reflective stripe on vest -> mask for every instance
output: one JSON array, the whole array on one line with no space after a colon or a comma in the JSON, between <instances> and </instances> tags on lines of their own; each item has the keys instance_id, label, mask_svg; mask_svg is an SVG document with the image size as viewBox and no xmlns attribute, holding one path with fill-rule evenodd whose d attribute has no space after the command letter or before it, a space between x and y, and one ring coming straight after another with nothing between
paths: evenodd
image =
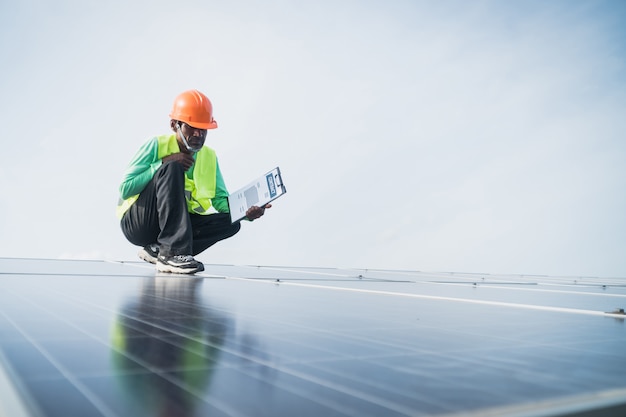
<instances>
[{"instance_id":1,"label":"reflective stripe on vest","mask_svg":"<svg viewBox=\"0 0 626 417\"><path fill-rule=\"evenodd\" d=\"M188 171L185 175L185 195L189 213L204 214L211 208L211 199L215 196L217 163L215 151L205 146L203 146L195 155L192 178L189 178ZM157 136L158 146L158 159L162 159L169 155L180 152L175 134ZM120 220L123 215L138 199L139 195L135 195L119 202L117 209L117 215Z\"/></svg>"}]
</instances>

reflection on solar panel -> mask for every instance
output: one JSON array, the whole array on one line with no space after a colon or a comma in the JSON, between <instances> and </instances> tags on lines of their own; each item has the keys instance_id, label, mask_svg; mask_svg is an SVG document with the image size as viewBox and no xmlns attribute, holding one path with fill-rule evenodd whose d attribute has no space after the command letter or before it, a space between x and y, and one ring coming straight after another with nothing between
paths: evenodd
<instances>
[{"instance_id":1,"label":"reflection on solar panel","mask_svg":"<svg viewBox=\"0 0 626 417\"><path fill-rule=\"evenodd\" d=\"M0 415L13 416L411 416L583 416L626 415L626 332L622 308L626 305L626 279L436 273L405 271L206 265L206 272L192 277L159 274L147 263L0 258Z\"/></svg>"}]
</instances>

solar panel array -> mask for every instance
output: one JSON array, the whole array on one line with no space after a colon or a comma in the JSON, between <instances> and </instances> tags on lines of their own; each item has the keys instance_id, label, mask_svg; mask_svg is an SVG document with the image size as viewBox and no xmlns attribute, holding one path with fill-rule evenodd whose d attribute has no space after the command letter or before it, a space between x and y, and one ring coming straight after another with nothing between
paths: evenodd
<instances>
[{"instance_id":1,"label":"solar panel array","mask_svg":"<svg viewBox=\"0 0 626 417\"><path fill-rule=\"evenodd\" d=\"M623 310L626 305L626 278L563 277L473 274L462 273L257 266L206 265L206 271L191 277L156 273L147 263L0 258L0 415L13 416L335 416L453 416L626 415L626 333Z\"/></svg>"}]
</instances>

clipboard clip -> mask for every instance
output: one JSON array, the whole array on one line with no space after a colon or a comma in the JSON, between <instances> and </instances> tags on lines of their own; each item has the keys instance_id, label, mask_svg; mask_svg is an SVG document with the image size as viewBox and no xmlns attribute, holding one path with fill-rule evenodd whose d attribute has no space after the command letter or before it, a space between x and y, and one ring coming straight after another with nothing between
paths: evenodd
<instances>
[{"instance_id":1,"label":"clipboard clip","mask_svg":"<svg viewBox=\"0 0 626 417\"><path fill-rule=\"evenodd\" d=\"M277 167L277 171L275 175L274 173L274 179L276 186L281 188L283 191L283 193L286 192L286 189L283 183L282 177L281 175L280 168Z\"/></svg>"}]
</instances>

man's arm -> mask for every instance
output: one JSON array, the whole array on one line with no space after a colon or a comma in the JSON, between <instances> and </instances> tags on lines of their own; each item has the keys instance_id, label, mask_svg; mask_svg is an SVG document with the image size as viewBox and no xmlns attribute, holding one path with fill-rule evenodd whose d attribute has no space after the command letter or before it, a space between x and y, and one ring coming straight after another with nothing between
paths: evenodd
<instances>
[{"instance_id":1,"label":"man's arm","mask_svg":"<svg viewBox=\"0 0 626 417\"><path fill-rule=\"evenodd\" d=\"M222 175L220 170L218 161L216 159L216 186L215 197L211 201L212 205L218 212L223 213L229 213L229 208L227 198L229 194L227 189Z\"/></svg>"},{"instance_id":2,"label":"man's arm","mask_svg":"<svg viewBox=\"0 0 626 417\"><path fill-rule=\"evenodd\" d=\"M158 157L158 143L155 137L142 145L129 164L124 175L122 182L119 188L121 198L126 199L141 192L152 178L154 174L161 166L162 162Z\"/></svg>"}]
</instances>

